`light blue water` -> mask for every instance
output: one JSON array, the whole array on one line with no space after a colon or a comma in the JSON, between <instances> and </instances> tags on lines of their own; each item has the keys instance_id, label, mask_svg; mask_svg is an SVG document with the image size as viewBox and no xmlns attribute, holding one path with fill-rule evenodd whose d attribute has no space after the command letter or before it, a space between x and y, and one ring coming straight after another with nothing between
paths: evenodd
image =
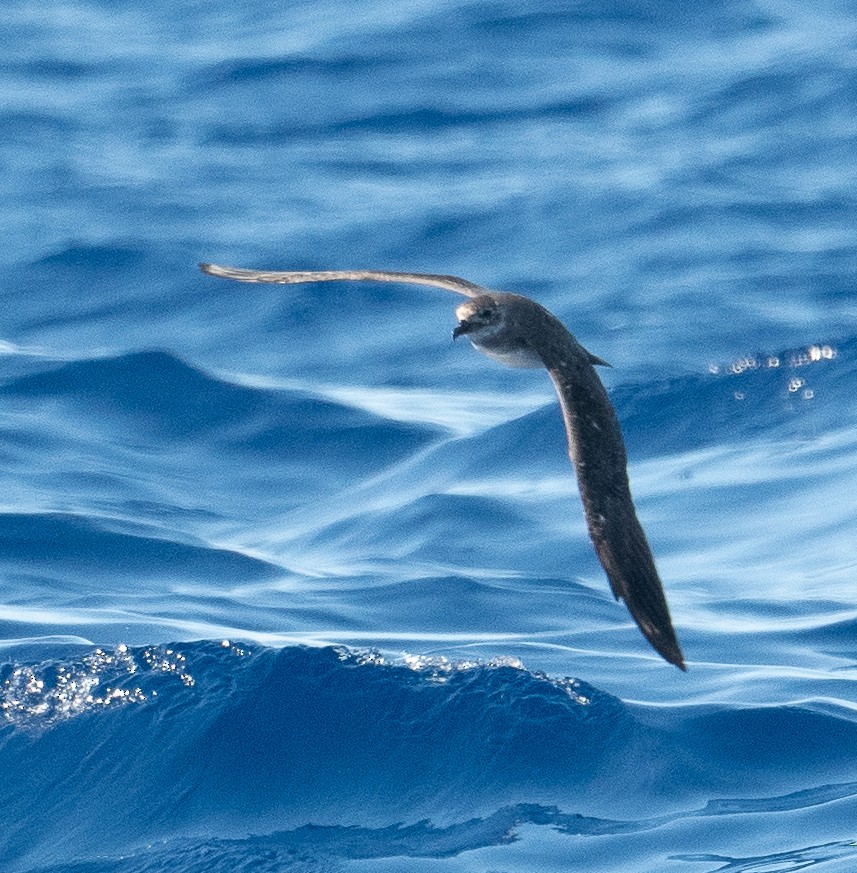
<instances>
[{"instance_id":1,"label":"light blue water","mask_svg":"<svg viewBox=\"0 0 857 873\"><path fill-rule=\"evenodd\" d=\"M857 509L857 7L852 3L460 3L106 3L6 3L0 136L3 309L0 333L0 713L0 868L18 873L258 871L629 871L853 871L857 866ZM555 399L545 373L503 369L452 338L454 294L398 285L239 286L199 275L198 260L287 269L367 267L449 273L539 299L614 369L602 371L626 434L636 506L656 556L690 671L684 675L655 656L610 590L587 538Z\"/></svg>"}]
</instances>

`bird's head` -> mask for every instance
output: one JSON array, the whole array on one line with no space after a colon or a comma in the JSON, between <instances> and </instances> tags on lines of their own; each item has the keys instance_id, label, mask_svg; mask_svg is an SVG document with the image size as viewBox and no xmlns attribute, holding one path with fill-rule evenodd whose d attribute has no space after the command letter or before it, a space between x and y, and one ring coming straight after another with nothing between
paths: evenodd
<instances>
[{"instance_id":1,"label":"bird's head","mask_svg":"<svg viewBox=\"0 0 857 873\"><path fill-rule=\"evenodd\" d=\"M453 333L454 339L467 334L476 346L480 341L494 336L503 329L505 321L502 308L493 297L486 295L480 295L466 301L456 308L456 316L459 322Z\"/></svg>"},{"instance_id":2,"label":"bird's head","mask_svg":"<svg viewBox=\"0 0 857 873\"><path fill-rule=\"evenodd\" d=\"M452 334L454 338L466 335L477 350L508 366L517 367L543 367L542 359L536 352L527 331L522 300L515 295L498 293L475 296L456 308L458 323Z\"/></svg>"}]
</instances>

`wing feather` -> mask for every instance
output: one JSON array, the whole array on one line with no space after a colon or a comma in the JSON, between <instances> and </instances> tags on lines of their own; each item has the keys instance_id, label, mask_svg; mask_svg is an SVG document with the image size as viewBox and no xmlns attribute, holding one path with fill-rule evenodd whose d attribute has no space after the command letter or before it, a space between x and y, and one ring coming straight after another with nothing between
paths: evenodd
<instances>
[{"instance_id":1,"label":"wing feather","mask_svg":"<svg viewBox=\"0 0 857 873\"><path fill-rule=\"evenodd\" d=\"M647 640L669 662L685 670L684 660L672 623L663 588L646 537L637 518L628 480L626 453L620 427L610 400L592 365L589 353L575 343L580 351L548 369L559 397L567 433L570 455L575 468L588 528L598 557L608 577L614 596L622 599Z\"/></svg>"},{"instance_id":2,"label":"wing feather","mask_svg":"<svg viewBox=\"0 0 857 873\"><path fill-rule=\"evenodd\" d=\"M488 292L488 289L456 276L446 275L366 270L318 271L264 271L239 268L208 263L199 263L199 269L209 275L246 282L277 284L294 284L333 281L381 281L432 286L452 291L472 298Z\"/></svg>"}]
</instances>

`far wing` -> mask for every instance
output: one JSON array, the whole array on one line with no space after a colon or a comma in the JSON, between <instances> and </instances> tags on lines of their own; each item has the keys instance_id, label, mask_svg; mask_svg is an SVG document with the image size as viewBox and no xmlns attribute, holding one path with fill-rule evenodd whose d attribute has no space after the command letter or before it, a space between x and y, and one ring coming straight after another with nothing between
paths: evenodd
<instances>
[{"instance_id":1,"label":"far wing","mask_svg":"<svg viewBox=\"0 0 857 873\"><path fill-rule=\"evenodd\" d=\"M361 280L393 282L426 285L456 292L465 296L474 297L491 291L457 276L369 270L320 271L299 272L295 271L260 271L200 262L199 267L201 271L209 275L245 282L279 284L295 284L315 282Z\"/></svg>"},{"instance_id":2,"label":"far wing","mask_svg":"<svg viewBox=\"0 0 857 873\"><path fill-rule=\"evenodd\" d=\"M685 670L683 656L674 630L662 585L646 537L638 520L629 487L625 447L616 415L605 390L590 361L589 353L579 346L580 353L548 370L558 394L566 427L570 455L575 468L589 532L599 559L606 572L615 596L624 600L632 616L653 648L669 662Z\"/></svg>"}]
</instances>

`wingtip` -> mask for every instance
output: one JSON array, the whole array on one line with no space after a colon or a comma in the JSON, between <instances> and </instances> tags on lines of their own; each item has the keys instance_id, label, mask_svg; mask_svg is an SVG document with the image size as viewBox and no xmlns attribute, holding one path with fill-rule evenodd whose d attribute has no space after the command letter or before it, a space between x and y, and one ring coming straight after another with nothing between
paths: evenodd
<instances>
[{"instance_id":1,"label":"wingtip","mask_svg":"<svg viewBox=\"0 0 857 873\"><path fill-rule=\"evenodd\" d=\"M639 612L639 603L630 604L628 598L624 598L627 606L643 635L654 650L659 655L667 662L675 666L683 672L687 672L687 666L664 599L662 604L663 612L655 622L652 615Z\"/></svg>"},{"instance_id":2,"label":"wingtip","mask_svg":"<svg viewBox=\"0 0 857 873\"><path fill-rule=\"evenodd\" d=\"M239 281L259 281L259 274L253 271L207 262L199 262L198 267L202 273L218 278L224 278L233 279Z\"/></svg>"},{"instance_id":3,"label":"wingtip","mask_svg":"<svg viewBox=\"0 0 857 873\"><path fill-rule=\"evenodd\" d=\"M653 640L649 639L649 641L658 653L665 660L679 669L683 672L687 672L688 669L684 660L683 654L677 645L668 648L656 646Z\"/></svg>"},{"instance_id":4,"label":"wingtip","mask_svg":"<svg viewBox=\"0 0 857 873\"><path fill-rule=\"evenodd\" d=\"M658 634L650 634L641 626L644 635L652 647L664 660L678 668L683 672L687 672L687 668L683 654L676 638L674 630L671 623Z\"/></svg>"}]
</instances>

